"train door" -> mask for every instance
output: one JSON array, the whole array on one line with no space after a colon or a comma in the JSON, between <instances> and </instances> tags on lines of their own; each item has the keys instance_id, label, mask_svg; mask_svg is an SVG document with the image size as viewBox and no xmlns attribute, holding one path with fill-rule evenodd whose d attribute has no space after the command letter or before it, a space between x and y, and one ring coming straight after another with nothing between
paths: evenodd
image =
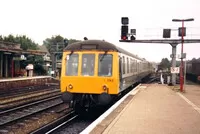
<instances>
[{"instance_id":1,"label":"train door","mask_svg":"<svg viewBox=\"0 0 200 134\"><path fill-rule=\"evenodd\" d=\"M123 57L119 56L119 78L120 88L121 91L122 87L122 83L123 85L122 80L122 58Z\"/></svg>"}]
</instances>

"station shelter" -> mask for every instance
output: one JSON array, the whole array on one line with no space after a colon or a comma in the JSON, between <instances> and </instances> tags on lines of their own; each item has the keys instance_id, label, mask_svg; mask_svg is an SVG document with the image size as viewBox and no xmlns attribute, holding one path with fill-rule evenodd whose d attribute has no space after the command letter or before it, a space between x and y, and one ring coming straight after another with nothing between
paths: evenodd
<instances>
[{"instance_id":1,"label":"station shelter","mask_svg":"<svg viewBox=\"0 0 200 134\"><path fill-rule=\"evenodd\" d=\"M24 76L26 72L26 70L21 68L20 66L20 62L23 60L26 60L26 56L29 55L38 55L43 56L47 53L39 50L27 50L25 51L20 48L21 45L19 44L12 43L8 42L4 42L0 41L0 78L10 78L15 77Z\"/></svg>"}]
</instances>

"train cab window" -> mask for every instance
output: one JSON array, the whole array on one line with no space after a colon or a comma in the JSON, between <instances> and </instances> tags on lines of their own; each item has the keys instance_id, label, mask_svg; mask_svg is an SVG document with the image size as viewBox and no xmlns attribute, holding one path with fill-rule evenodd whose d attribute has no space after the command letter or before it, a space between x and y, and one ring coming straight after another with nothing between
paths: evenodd
<instances>
[{"instance_id":1,"label":"train cab window","mask_svg":"<svg viewBox=\"0 0 200 134\"><path fill-rule=\"evenodd\" d=\"M94 67L95 61L94 63L95 59L95 54L83 54L82 57L82 69L81 74L84 76L93 76L94 74Z\"/></svg>"},{"instance_id":2,"label":"train cab window","mask_svg":"<svg viewBox=\"0 0 200 134\"><path fill-rule=\"evenodd\" d=\"M67 55L66 60L66 76L77 76L78 74L78 65L79 61L78 63L79 59L79 55L77 54L70 54L72 55Z\"/></svg>"},{"instance_id":3,"label":"train cab window","mask_svg":"<svg viewBox=\"0 0 200 134\"><path fill-rule=\"evenodd\" d=\"M105 54L107 55L103 54L99 54L98 60L99 58L98 65L98 76L112 76L112 65L113 67L112 63L113 57L111 54Z\"/></svg>"}]
</instances>

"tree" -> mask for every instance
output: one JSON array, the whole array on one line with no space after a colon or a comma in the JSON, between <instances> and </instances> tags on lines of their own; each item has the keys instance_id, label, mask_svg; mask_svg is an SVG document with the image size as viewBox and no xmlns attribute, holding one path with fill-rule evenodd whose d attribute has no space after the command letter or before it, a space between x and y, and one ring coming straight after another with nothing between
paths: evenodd
<instances>
[{"instance_id":1,"label":"tree","mask_svg":"<svg viewBox=\"0 0 200 134\"><path fill-rule=\"evenodd\" d=\"M26 35L14 36L10 34L11 35L5 36L3 38L2 34L0 37L0 41L10 42L15 43L21 44L21 48L24 50L30 49L35 50L39 49L38 46L39 45L30 39L31 38L26 37Z\"/></svg>"},{"instance_id":2,"label":"tree","mask_svg":"<svg viewBox=\"0 0 200 134\"><path fill-rule=\"evenodd\" d=\"M61 53L58 53L57 55L57 59L60 60L62 59L62 54L63 49L69 44L80 41L75 39L71 39L67 40L69 39L63 37L60 35L55 35L57 36L53 36L50 38L46 38L43 42L43 46L44 44L50 53L55 52L61 52Z\"/></svg>"},{"instance_id":3,"label":"tree","mask_svg":"<svg viewBox=\"0 0 200 134\"><path fill-rule=\"evenodd\" d=\"M169 60L167 59L169 58L163 58L160 63L160 68L163 69L169 69L171 65Z\"/></svg>"},{"instance_id":4,"label":"tree","mask_svg":"<svg viewBox=\"0 0 200 134\"><path fill-rule=\"evenodd\" d=\"M67 45L65 42L65 41L69 43L67 44L75 43L73 42L77 42L80 40L73 39L69 39L65 38L60 35L55 35L57 36L53 36L50 38L46 38L43 42L44 45L46 46L50 53L53 52L59 51L62 52L63 50ZM56 45L58 45L58 49L57 50Z\"/></svg>"}]
</instances>

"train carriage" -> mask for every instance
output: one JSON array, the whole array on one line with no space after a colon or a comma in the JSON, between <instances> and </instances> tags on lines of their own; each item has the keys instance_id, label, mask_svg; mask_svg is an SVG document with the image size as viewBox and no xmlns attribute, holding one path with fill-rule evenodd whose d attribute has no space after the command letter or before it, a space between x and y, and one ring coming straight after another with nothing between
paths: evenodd
<instances>
[{"instance_id":1,"label":"train carriage","mask_svg":"<svg viewBox=\"0 0 200 134\"><path fill-rule=\"evenodd\" d=\"M78 42L71 44L64 49L63 54L62 63L61 82L61 86L62 98L64 102L72 104L71 106L89 107L93 105L106 105L110 103L113 97L118 95L125 90L130 86L139 81L151 73L153 68L149 62L130 53L108 42L99 40L87 40L85 41Z\"/></svg>"},{"instance_id":2,"label":"train carriage","mask_svg":"<svg viewBox=\"0 0 200 134\"><path fill-rule=\"evenodd\" d=\"M187 63L186 68L186 75L187 79L194 81L192 82L196 82L200 83L200 61L191 61Z\"/></svg>"}]
</instances>

